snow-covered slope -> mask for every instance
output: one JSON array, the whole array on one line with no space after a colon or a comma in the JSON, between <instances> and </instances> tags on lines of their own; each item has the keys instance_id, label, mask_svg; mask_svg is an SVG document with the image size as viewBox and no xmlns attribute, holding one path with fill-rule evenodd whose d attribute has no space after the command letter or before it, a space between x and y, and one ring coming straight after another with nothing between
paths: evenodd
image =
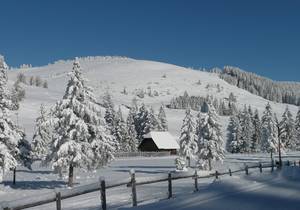
<instances>
[{"instance_id":1,"label":"snow-covered slope","mask_svg":"<svg viewBox=\"0 0 300 210\"><path fill-rule=\"evenodd\" d=\"M268 101L260 97L231 85L220 79L216 74L207 72L197 71L174 65L158 62L132 59L121 57L88 57L86 58L80 58L79 60L83 69L84 76L89 80L89 84L94 87L96 96L100 99L108 88L111 93L114 101L116 105L130 105L134 97L148 105L152 105L156 111L161 103L168 104L173 97L181 95L186 91L191 95L200 96L212 95L218 98L228 97L229 93L232 92L237 96L237 105L241 108L244 104L248 104L262 112L265 106ZM19 118L18 123L24 127L29 138L31 137L34 129L34 121L37 116L40 104L44 103L47 107L51 107L56 101L61 98L65 90L68 74L72 69L72 61L60 61L46 66L21 69L16 69L9 71L9 81L11 85L19 72L24 72L27 77L34 76L39 76L44 80L48 81L49 88L47 89L26 85L26 99L22 102L18 116ZM178 136L184 114L184 110L173 110L167 109L166 112L169 123L170 132L175 136ZM141 89L146 91L159 92L158 96L151 97L147 95L143 98L136 97L136 94ZM274 111L280 116L287 105L283 104L270 102ZM223 130L225 131L228 119L227 117L222 117ZM294 115L298 108L292 105L288 105ZM221 87L220 93L216 86L218 83ZM128 91L127 95L122 93L124 88ZM201 85L197 84L200 79ZM209 88L206 87L210 84Z\"/></svg>"}]
</instances>

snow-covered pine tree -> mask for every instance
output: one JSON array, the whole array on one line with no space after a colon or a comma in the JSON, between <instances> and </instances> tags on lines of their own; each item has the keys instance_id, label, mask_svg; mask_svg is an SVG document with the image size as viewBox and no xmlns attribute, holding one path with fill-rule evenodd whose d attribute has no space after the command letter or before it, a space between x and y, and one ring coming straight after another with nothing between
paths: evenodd
<instances>
[{"instance_id":1,"label":"snow-covered pine tree","mask_svg":"<svg viewBox=\"0 0 300 210\"><path fill-rule=\"evenodd\" d=\"M136 122L137 120L136 128L137 134L139 141L142 141L143 137L143 135L149 133L150 131L150 125L149 116L149 112L145 104L142 104L139 108L137 115Z\"/></svg>"},{"instance_id":2,"label":"snow-covered pine tree","mask_svg":"<svg viewBox=\"0 0 300 210\"><path fill-rule=\"evenodd\" d=\"M251 151L254 152L258 152L260 150L261 138L261 123L259 115L257 108L254 113L253 120L252 119L253 127L253 133L251 147Z\"/></svg>"},{"instance_id":3,"label":"snow-covered pine tree","mask_svg":"<svg viewBox=\"0 0 300 210\"><path fill-rule=\"evenodd\" d=\"M300 150L300 108L299 108L297 113L295 122L296 138L296 149L299 150Z\"/></svg>"},{"instance_id":4,"label":"snow-covered pine tree","mask_svg":"<svg viewBox=\"0 0 300 210\"><path fill-rule=\"evenodd\" d=\"M181 128L181 132L179 140L180 149L179 150L179 155L186 160L188 160L188 163L192 158L194 159L197 152L197 145L195 133L195 124L191 112L190 108L187 108L186 111L186 115L183 121L182 127ZM187 165L190 166L190 163Z\"/></svg>"},{"instance_id":5,"label":"snow-covered pine tree","mask_svg":"<svg viewBox=\"0 0 300 210\"><path fill-rule=\"evenodd\" d=\"M287 106L282 116L282 119L279 124L279 136L282 143L285 149L294 150L296 147L296 137L295 122L291 113L288 107Z\"/></svg>"},{"instance_id":6,"label":"snow-covered pine tree","mask_svg":"<svg viewBox=\"0 0 300 210\"><path fill-rule=\"evenodd\" d=\"M42 103L39 112L39 117L36 119L35 132L33 136L32 145L32 155L34 158L41 159L43 163L44 160L45 161L46 156L49 152L50 148L50 143L52 139L52 127L51 123L50 116L45 107Z\"/></svg>"},{"instance_id":7,"label":"snow-covered pine tree","mask_svg":"<svg viewBox=\"0 0 300 210\"><path fill-rule=\"evenodd\" d=\"M135 122L134 117L135 119L136 111L133 109L135 108L131 108L127 117L126 124L127 124L128 138L128 145L130 149L129 152L136 152L138 148L138 144L137 133L135 127Z\"/></svg>"},{"instance_id":8,"label":"snow-covered pine tree","mask_svg":"<svg viewBox=\"0 0 300 210\"><path fill-rule=\"evenodd\" d=\"M218 121L219 121L217 114L214 108L211 104L207 104L209 105L208 113L204 115L204 117L200 120L198 120L197 127L198 133L196 134L197 138L198 150L197 155L198 163L201 163L202 167L212 170L212 161L222 161L225 157L225 152L223 146L223 140L221 132L221 126Z\"/></svg>"},{"instance_id":9,"label":"snow-covered pine tree","mask_svg":"<svg viewBox=\"0 0 300 210\"><path fill-rule=\"evenodd\" d=\"M104 118L107 124L111 130L112 135L113 134L115 129L116 117L116 112L114 106L114 104L112 100L112 97L108 91L106 91L104 96L103 99L103 104L105 108L105 113Z\"/></svg>"},{"instance_id":10,"label":"snow-covered pine tree","mask_svg":"<svg viewBox=\"0 0 300 210\"><path fill-rule=\"evenodd\" d=\"M242 144L241 151L239 152L245 153L249 153L251 150L251 145L254 132L253 127L251 116L248 109L247 110L247 106L245 105L241 115L240 122L240 123L242 130L242 135L240 136L241 138Z\"/></svg>"},{"instance_id":11,"label":"snow-covered pine tree","mask_svg":"<svg viewBox=\"0 0 300 210\"><path fill-rule=\"evenodd\" d=\"M17 109L19 109L19 102L23 100L25 97L25 90L21 85L19 81L16 81L13 86L12 90L11 91L11 98L12 102L16 108Z\"/></svg>"},{"instance_id":12,"label":"snow-covered pine tree","mask_svg":"<svg viewBox=\"0 0 300 210\"><path fill-rule=\"evenodd\" d=\"M116 114L115 130L114 132L116 140L119 144L120 145L119 150L123 152L129 152L131 149L131 147L129 143L129 138L128 133L127 126L123 118L123 116L122 111L120 106L119 109L117 113Z\"/></svg>"},{"instance_id":13,"label":"snow-covered pine tree","mask_svg":"<svg viewBox=\"0 0 300 210\"><path fill-rule=\"evenodd\" d=\"M227 146L227 150L232 153L240 153L243 143L241 140L242 130L240 123L240 119L239 118L240 114L235 114L230 117L228 126L227 131L227 139L228 137Z\"/></svg>"},{"instance_id":14,"label":"snow-covered pine tree","mask_svg":"<svg viewBox=\"0 0 300 210\"><path fill-rule=\"evenodd\" d=\"M0 55L0 128L1 132L0 137L0 170L3 172L0 175L0 179L2 182L2 175L8 170L15 169L18 164L22 164L30 168L31 162L29 155L30 150L30 146L25 139L25 133L11 120L10 115L10 111L14 110L15 108L7 89L7 71L8 67L5 62L3 57Z\"/></svg>"},{"instance_id":15,"label":"snow-covered pine tree","mask_svg":"<svg viewBox=\"0 0 300 210\"><path fill-rule=\"evenodd\" d=\"M148 115L149 127L149 132L151 131L155 131L159 130L159 122L156 115L155 114L153 107L151 105L150 110ZM145 133L147 133L146 130Z\"/></svg>"},{"instance_id":16,"label":"snow-covered pine tree","mask_svg":"<svg viewBox=\"0 0 300 210\"><path fill-rule=\"evenodd\" d=\"M261 122L262 127L261 132L261 151L271 153L271 158L273 158L273 154L278 151L278 132L274 118L273 114L272 109L269 103L266 106L265 110L263 113L263 114Z\"/></svg>"},{"instance_id":17,"label":"snow-covered pine tree","mask_svg":"<svg viewBox=\"0 0 300 210\"><path fill-rule=\"evenodd\" d=\"M159 130L162 131L168 131L168 123L165 112L165 111L163 103L160 107L158 116L159 126Z\"/></svg>"},{"instance_id":18,"label":"snow-covered pine tree","mask_svg":"<svg viewBox=\"0 0 300 210\"><path fill-rule=\"evenodd\" d=\"M73 171L74 167L77 167L90 169L104 165L114 157L115 148L114 147L115 140L109 133L106 126L102 120L101 122L99 107L91 88L86 85L86 82L82 76L82 71L77 58L73 64L73 69L71 73L63 99L57 102L52 112L52 116L56 119L53 129L53 133L54 137L51 144L51 153L48 155L47 160L52 163L53 168L69 169L69 180L68 185L73 186Z\"/></svg>"}]
</instances>

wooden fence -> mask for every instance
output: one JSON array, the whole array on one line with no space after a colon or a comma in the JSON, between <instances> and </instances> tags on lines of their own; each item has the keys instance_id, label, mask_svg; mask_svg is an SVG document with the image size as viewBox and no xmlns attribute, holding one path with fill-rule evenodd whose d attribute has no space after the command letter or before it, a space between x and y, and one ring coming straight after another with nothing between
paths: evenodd
<instances>
[{"instance_id":1,"label":"wooden fence","mask_svg":"<svg viewBox=\"0 0 300 210\"><path fill-rule=\"evenodd\" d=\"M101 205L102 209L105 210L107 209L106 198L106 190L109 189L122 186L131 188L132 198L132 206L137 206L138 202L137 199L137 195L136 186L140 185L144 185L162 182L168 182L168 198L172 198L172 180L192 178L194 183L194 191L198 191L198 181L199 179L215 177L217 180L220 176L227 175L232 176L232 174L244 171L247 176L250 169L258 168L261 174L264 168L271 168L271 172L273 172L275 167L274 162L270 164L264 164L259 163L258 165L252 166L245 165L245 168L236 170L230 170L223 172L216 171L204 176L199 176L196 169L193 174L172 174L171 172L158 177L144 178L136 178L134 170L130 170L130 178L119 182L108 183L102 178L99 179L99 182L91 184L75 187L71 189L66 189L55 192L44 193L44 194L34 196L34 199L32 196L8 202L2 202L1 206L3 210L16 210L39 206L45 204L56 202L56 209L61 210L61 201L65 199L89 193L93 192L100 191ZM285 165L289 166L291 165L290 161L286 161ZM296 166L296 162L294 161L293 165ZM300 167L300 160L299 165Z\"/></svg>"}]
</instances>

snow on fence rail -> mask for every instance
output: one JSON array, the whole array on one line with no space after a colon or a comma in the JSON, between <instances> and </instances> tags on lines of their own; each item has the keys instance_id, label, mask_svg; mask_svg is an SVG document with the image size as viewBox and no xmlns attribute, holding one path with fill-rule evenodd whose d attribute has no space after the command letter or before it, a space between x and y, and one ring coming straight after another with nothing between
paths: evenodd
<instances>
[{"instance_id":1,"label":"snow on fence rail","mask_svg":"<svg viewBox=\"0 0 300 210\"><path fill-rule=\"evenodd\" d=\"M232 174L245 171L245 175L249 175L249 169L259 168L261 174L264 168L271 168L271 172L273 172L275 166L273 161L271 164L264 164L260 163L257 165L251 166L245 165L245 169L232 170L230 169L226 172L220 172L216 171L204 176L199 176L196 169L194 173L174 174L170 173L150 178L140 178L136 179L134 170L130 170L130 178L117 182L110 183L105 181L103 178L100 178L98 182L86 185L75 187L71 189L67 189L45 193L35 196L32 200L32 196L8 202L2 202L0 207L4 210L16 210L29 208L38 206L53 202L56 202L56 209L61 210L61 200L85 194L93 192L100 191L101 202L101 206L103 210L107 210L106 199L106 189L108 189L122 186L131 188L132 196L132 205L137 207L137 195L136 186L140 185L144 185L168 181L168 198L172 198L172 180L191 178L194 180L194 185L195 191L198 191L198 179L209 178L214 177L218 180L219 176L227 175L232 176ZM285 162L287 166L291 165L289 160ZM296 162L294 160L294 166L296 166ZM299 165L300 167L300 160Z\"/></svg>"},{"instance_id":2,"label":"snow on fence rail","mask_svg":"<svg viewBox=\"0 0 300 210\"><path fill-rule=\"evenodd\" d=\"M172 153L168 151L164 151L162 152L123 152L115 154L116 159L117 158L132 157L159 157L170 156L171 154Z\"/></svg>"}]
</instances>

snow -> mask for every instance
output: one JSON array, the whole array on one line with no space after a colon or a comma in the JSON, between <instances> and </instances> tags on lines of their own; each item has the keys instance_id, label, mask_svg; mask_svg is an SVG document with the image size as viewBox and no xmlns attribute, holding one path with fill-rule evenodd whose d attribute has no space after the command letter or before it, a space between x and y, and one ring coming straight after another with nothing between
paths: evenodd
<instances>
[{"instance_id":1,"label":"snow","mask_svg":"<svg viewBox=\"0 0 300 210\"><path fill-rule=\"evenodd\" d=\"M89 57L78 59L84 69L83 76L89 80L88 84L94 88L96 96L101 102L104 94L108 89L112 96L116 107L121 106L122 112L126 115L133 98L137 98L139 104L144 103L148 106L152 106L156 114L162 104L167 105L173 97L183 95L185 90L191 95L204 97L208 94L220 99L227 97L231 92L236 96L238 109L242 109L246 105L250 104L253 110L257 108L261 116L268 101L274 111L280 118L287 105L294 117L299 107L269 101L230 84L219 78L217 74L193 70L171 64L120 57ZM213 178L199 180L200 193L193 193L193 179L177 180L173 182L175 198L137 208L146 209L152 208L167 209L184 209L183 205L188 209L243 209L262 209L299 209L299 171L293 167L281 171L280 173L271 173L265 169L263 175L259 175L258 170L247 177L242 173L231 177L223 177L217 182ZM22 84L26 91L26 97L20 104L20 109L12 115L15 122L24 128L28 140L31 141L34 133L34 125L39 113L39 108L42 103L49 109L63 96L73 61L69 60L56 62L45 66L14 69L8 72L9 83L11 87L16 80L18 73L23 72L28 79L31 75L48 81L48 89ZM129 178L129 169L135 169L137 178L149 179L166 174L170 171L175 172L175 157L135 158L118 159L112 162L106 167L91 172L75 169L75 187L98 182L99 176L104 177L110 183L115 183ZM32 171L22 168L17 169L17 186L11 184L12 172L5 174L4 183L0 185L0 202L18 199L30 196L33 200L38 195L45 193L51 194L55 190L65 189L67 177L59 178L51 168L40 167L38 162L34 162ZM221 172L230 169L239 169L244 168L244 164L255 165L259 162L270 163L269 154L233 154L227 154L223 163L214 163L213 168ZM138 200L140 206L167 198L167 182L138 187ZM62 201L63 209L100 209L99 192L95 192ZM107 198L109 209L117 209L121 207L130 207L131 203L130 188L120 187L107 190L108 196ZM180 129L186 110L165 109L169 132L177 141L180 134ZM228 121L229 117L220 117L221 129L224 139L226 139ZM158 96L150 96L145 94L144 98L140 98L136 95L142 90L150 90L158 92ZM31 209L54 209L56 203L52 203ZM287 153L286 158L299 160L299 153ZM216 87L218 83L222 87L220 92ZM196 116L196 112L192 111L193 116ZM105 116L103 109L101 115ZM205 88L210 84L210 88Z\"/></svg>"},{"instance_id":2,"label":"snow","mask_svg":"<svg viewBox=\"0 0 300 210\"><path fill-rule=\"evenodd\" d=\"M99 177L104 177L108 185L118 183L125 180L129 180L130 176L129 171L134 168L137 180L149 180L161 177L166 177L166 174L171 171L178 176L184 175L186 172L176 173L174 162L176 156L168 156L170 157L132 158L118 159L109 164L108 166L93 172L88 172L75 168L76 179L74 181L76 187L99 182ZM12 173L6 174L4 183L6 185L0 185L0 202L21 199L28 196L34 200L37 194L41 196L45 193L48 194L53 192L66 189L67 176L61 180L50 168L40 167L38 162L33 165L33 170L31 171L20 167L17 172L17 186L11 185ZM243 169L245 164L252 166L256 165L260 162L265 164L269 163L270 159L268 154L228 154L223 163L218 163L213 166L220 172L227 171L230 167L232 170ZM153 203L167 198L167 191L168 187L167 182L163 182L154 184L137 186L138 204L143 205L149 203ZM62 201L63 209L73 210L78 209L99 209L100 203L100 192L94 192L68 199ZM130 189L124 186L107 190L107 197L108 209L117 209L121 207L131 207L131 202ZM173 180L173 192L175 197L172 201L185 195L194 196L193 191L194 180L190 178L188 179ZM208 199L211 195L210 191L206 193L205 189L213 187L216 184L213 177L208 179L199 179L199 194L204 194ZM234 183L240 181L242 187L252 186L248 183L242 182L245 178L243 171L232 178L225 176L220 177L221 183L224 179ZM274 175L270 173L270 169L263 169L264 181L272 181ZM294 160L300 160L300 153L289 153L284 156L285 159ZM54 208L55 203L52 203L31 209L40 209L49 210ZM259 175L259 169L250 169L250 176L247 178L253 178ZM292 171L285 172L285 176L292 176L292 179L297 179L298 172ZM210 172L199 171L198 175L205 175ZM192 174L194 170L189 168L188 174ZM217 189L215 193L220 192Z\"/></svg>"},{"instance_id":3,"label":"snow","mask_svg":"<svg viewBox=\"0 0 300 210\"><path fill-rule=\"evenodd\" d=\"M151 131L151 132L145 135L144 134L144 138L152 138L159 150L160 149L179 149L179 146L177 142L172 135L168 132L161 132Z\"/></svg>"},{"instance_id":4,"label":"snow","mask_svg":"<svg viewBox=\"0 0 300 210\"><path fill-rule=\"evenodd\" d=\"M244 176L223 177L204 188L200 189L200 192L195 193L191 193L187 195L179 195L172 199L145 205L136 208L134 209L146 210L150 209L171 210L175 209L194 210L251 210L255 209L274 210L295 210L299 209L300 205L299 187L300 171L300 167L291 167L289 168L285 168L281 171L276 172L272 174L267 173L259 174L251 174L250 176L242 175ZM124 210L130 208L120 208Z\"/></svg>"}]
</instances>

